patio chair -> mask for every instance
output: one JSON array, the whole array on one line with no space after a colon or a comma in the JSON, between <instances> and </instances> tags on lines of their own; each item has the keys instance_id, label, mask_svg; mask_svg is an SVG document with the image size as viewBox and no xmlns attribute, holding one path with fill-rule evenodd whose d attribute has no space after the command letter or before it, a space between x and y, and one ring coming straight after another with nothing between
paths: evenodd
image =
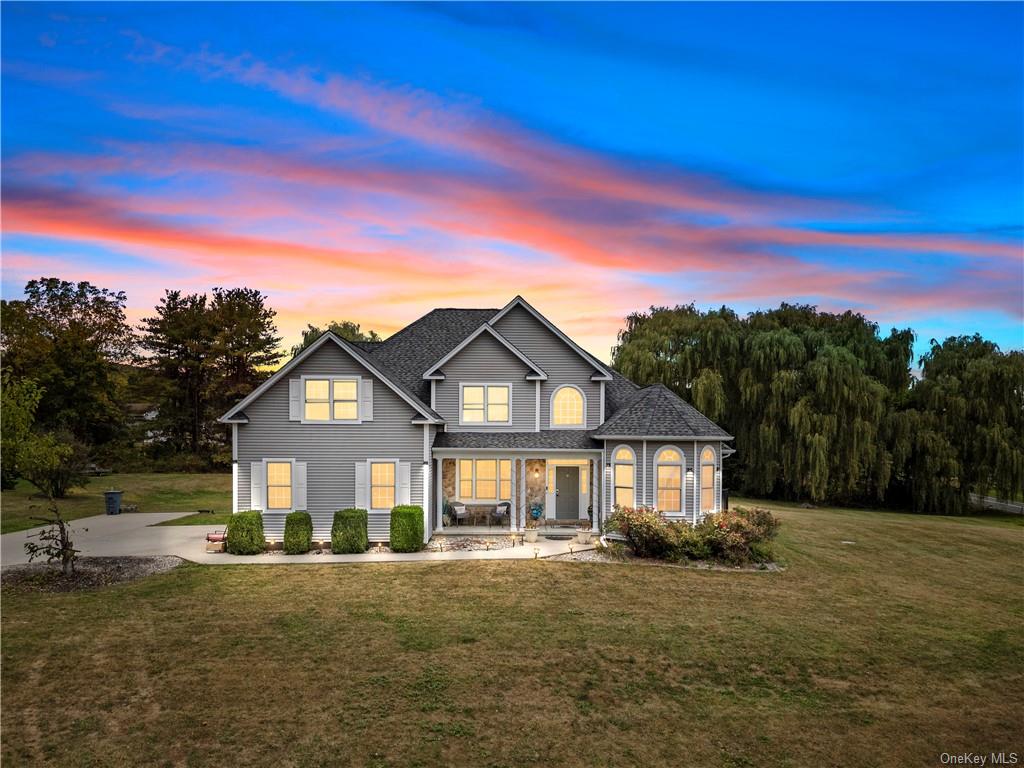
<instances>
[{"instance_id":1,"label":"patio chair","mask_svg":"<svg viewBox=\"0 0 1024 768\"><path fill-rule=\"evenodd\" d=\"M510 518L511 508L511 502L507 501L503 501L498 503L495 507L493 515L493 519L496 525L502 526L508 522Z\"/></svg>"},{"instance_id":2,"label":"patio chair","mask_svg":"<svg viewBox=\"0 0 1024 768\"><path fill-rule=\"evenodd\" d=\"M463 520L468 520L470 515L466 505L459 502L452 502L451 507L455 515L456 525L460 525Z\"/></svg>"}]
</instances>

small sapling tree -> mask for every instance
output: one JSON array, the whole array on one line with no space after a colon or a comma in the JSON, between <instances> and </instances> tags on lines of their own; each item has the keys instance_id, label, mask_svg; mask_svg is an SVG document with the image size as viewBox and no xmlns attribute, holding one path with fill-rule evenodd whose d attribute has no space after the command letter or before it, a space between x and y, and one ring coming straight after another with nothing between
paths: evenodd
<instances>
[{"instance_id":1,"label":"small sapling tree","mask_svg":"<svg viewBox=\"0 0 1024 768\"><path fill-rule=\"evenodd\" d=\"M71 577L75 572L75 563L79 550L74 547L69 522L63 519L56 504L51 500L48 517L37 516L31 519L44 523L46 527L31 536L38 540L26 542L24 546L30 562L40 557L45 557L48 562L60 561L63 577Z\"/></svg>"}]
</instances>

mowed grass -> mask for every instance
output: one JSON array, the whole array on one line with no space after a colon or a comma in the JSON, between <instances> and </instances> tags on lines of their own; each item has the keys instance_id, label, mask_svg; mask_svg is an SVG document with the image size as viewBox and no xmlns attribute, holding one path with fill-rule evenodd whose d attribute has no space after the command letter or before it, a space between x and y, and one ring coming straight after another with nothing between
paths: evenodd
<instances>
[{"instance_id":1,"label":"mowed grass","mask_svg":"<svg viewBox=\"0 0 1024 768\"><path fill-rule=\"evenodd\" d=\"M105 513L104 491L113 489L125 491L121 503L138 505L138 512L194 512L199 509L211 509L221 514L223 520L230 513L231 491L231 474L132 473L90 478L85 488L73 488L66 499L56 500L62 515L69 520ZM48 503L33 486L22 479L15 489L0 493L0 534L34 527L41 524L30 518L47 514ZM221 521L205 514L199 523L215 524Z\"/></svg>"},{"instance_id":2,"label":"mowed grass","mask_svg":"<svg viewBox=\"0 0 1024 768\"><path fill-rule=\"evenodd\" d=\"M940 753L1024 751L1024 578L1021 567L1024 528L1014 519L954 519L862 511L780 508L784 523L777 549L785 572L713 572L679 568L535 561L358 565L190 566L134 584L81 594L4 594L2 752L4 765L553 766L937 766Z\"/></svg>"}]
</instances>

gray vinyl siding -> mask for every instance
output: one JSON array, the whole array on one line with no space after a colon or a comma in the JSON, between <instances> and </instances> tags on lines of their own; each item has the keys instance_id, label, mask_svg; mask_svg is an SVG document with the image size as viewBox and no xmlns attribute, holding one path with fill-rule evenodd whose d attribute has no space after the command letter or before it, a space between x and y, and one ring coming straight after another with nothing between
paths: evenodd
<instances>
[{"instance_id":1,"label":"gray vinyl siding","mask_svg":"<svg viewBox=\"0 0 1024 768\"><path fill-rule=\"evenodd\" d=\"M612 456L615 449L622 445L627 445L636 453L636 501L638 505L654 506L656 501L656 459L658 451L664 446L669 445L680 450L683 457L683 505L685 518L690 521L698 510L699 474L700 455L705 446L710 445L715 451L717 470L721 470L721 452L722 442L671 442L650 440L646 441L646 462L644 456L644 440L620 441L610 440L605 443L605 464L609 467L606 485L608 512L613 501L612 494L613 477L611 468L613 464ZM721 508L721 483L715 482L716 508ZM685 472L692 470L693 474L688 483Z\"/></svg>"},{"instance_id":2,"label":"gray vinyl siding","mask_svg":"<svg viewBox=\"0 0 1024 768\"><path fill-rule=\"evenodd\" d=\"M483 333L471 342L441 368L446 378L435 382L435 410L445 419L448 431L533 431L535 427L535 417L536 383L525 379L532 370L491 335ZM484 424L480 425L460 425L460 386L461 382L511 384L510 403L511 425Z\"/></svg>"},{"instance_id":3,"label":"gray vinyl siding","mask_svg":"<svg viewBox=\"0 0 1024 768\"><path fill-rule=\"evenodd\" d=\"M596 369L556 335L520 306L515 306L495 324L495 328L507 339L548 374L548 380L541 383L541 430L548 429L551 394L562 384L574 384L585 394L587 411L586 425L589 430L600 426L600 384L590 380Z\"/></svg>"},{"instance_id":4,"label":"gray vinyl siding","mask_svg":"<svg viewBox=\"0 0 1024 768\"><path fill-rule=\"evenodd\" d=\"M355 505L355 464L370 458L393 459L410 463L410 499L412 504L423 504L423 426L409 423L417 412L382 382L335 344L327 342L244 410L250 421L237 428L238 488L239 510L250 506L250 463L268 458L287 458L307 462L307 510L313 518L315 540L329 540L334 511ZM289 379L310 375L357 375L373 381L373 420L359 424L305 424L289 421ZM266 538L277 541L283 533L284 513L264 513ZM389 514L375 514L370 522L372 540L388 540Z\"/></svg>"}]
</instances>

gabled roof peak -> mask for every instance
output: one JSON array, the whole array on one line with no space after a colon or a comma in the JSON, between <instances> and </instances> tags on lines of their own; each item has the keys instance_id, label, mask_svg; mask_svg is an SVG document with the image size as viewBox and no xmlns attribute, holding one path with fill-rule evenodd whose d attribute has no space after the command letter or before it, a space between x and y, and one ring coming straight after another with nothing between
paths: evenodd
<instances>
[{"instance_id":1,"label":"gabled roof peak","mask_svg":"<svg viewBox=\"0 0 1024 768\"><path fill-rule=\"evenodd\" d=\"M484 333L490 335L534 372L525 378L533 380L547 380L547 373L487 322L483 322L475 331L471 333L455 347L427 369L423 374L423 379L444 378L443 374L438 370L453 358L474 340Z\"/></svg>"}]
</instances>

